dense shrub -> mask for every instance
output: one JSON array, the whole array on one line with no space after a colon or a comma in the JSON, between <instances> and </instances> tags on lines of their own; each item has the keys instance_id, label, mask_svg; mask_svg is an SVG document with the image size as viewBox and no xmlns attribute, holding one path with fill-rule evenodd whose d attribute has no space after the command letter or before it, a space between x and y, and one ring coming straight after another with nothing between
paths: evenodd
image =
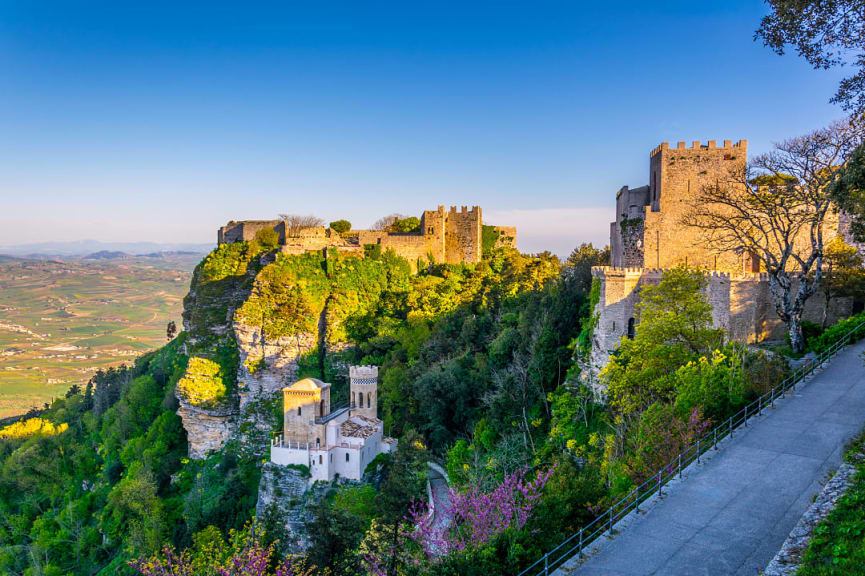
<instances>
[{"instance_id":1,"label":"dense shrub","mask_svg":"<svg viewBox=\"0 0 865 576\"><path fill-rule=\"evenodd\" d=\"M828 349L842 338L855 329L855 331L852 336L853 341L865 338L865 312L838 321L835 325L829 327L818 337L809 342L809 349L815 353L820 354Z\"/></svg>"}]
</instances>

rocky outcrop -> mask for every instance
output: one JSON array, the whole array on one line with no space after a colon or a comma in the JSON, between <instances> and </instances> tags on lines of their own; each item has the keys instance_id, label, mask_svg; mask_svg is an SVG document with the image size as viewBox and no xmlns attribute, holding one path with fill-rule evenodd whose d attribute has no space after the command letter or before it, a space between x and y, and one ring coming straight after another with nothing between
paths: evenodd
<instances>
[{"instance_id":1,"label":"rocky outcrop","mask_svg":"<svg viewBox=\"0 0 865 576\"><path fill-rule=\"evenodd\" d=\"M197 459L205 458L208 453L220 450L232 434L237 414L236 410L230 407L224 407L212 409L206 409L194 406L180 398L178 398L180 404L177 413L181 418L187 434L190 458Z\"/></svg>"},{"instance_id":2,"label":"rocky outcrop","mask_svg":"<svg viewBox=\"0 0 865 576\"><path fill-rule=\"evenodd\" d=\"M308 482L307 477L299 470L282 466L278 466L268 462L263 465L256 508L256 517L260 519L269 514L283 522L287 535L284 544L290 553L301 553L307 548L308 544L305 524L310 517L307 507L307 500L314 496L312 492L307 492Z\"/></svg>"},{"instance_id":3,"label":"rocky outcrop","mask_svg":"<svg viewBox=\"0 0 865 576\"><path fill-rule=\"evenodd\" d=\"M235 321L233 328L240 355L240 366L238 372L238 383L241 411L251 401L256 398L271 396L296 379L301 358L306 357L316 352L318 335L310 333L301 333L289 336L284 336L271 340L266 339L259 326L248 326Z\"/></svg>"}]
</instances>

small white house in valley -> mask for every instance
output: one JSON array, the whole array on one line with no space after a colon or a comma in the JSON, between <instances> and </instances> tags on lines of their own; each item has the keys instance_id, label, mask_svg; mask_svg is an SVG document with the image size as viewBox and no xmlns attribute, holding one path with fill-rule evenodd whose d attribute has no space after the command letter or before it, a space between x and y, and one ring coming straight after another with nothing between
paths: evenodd
<instances>
[{"instance_id":1,"label":"small white house in valley","mask_svg":"<svg viewBox=\"0 0 865 576\"><path fill-rule=\"evenodd\" d=\"M310 481L332 481L336 476L359 481L370 462L379 454L389 452L395 447L396 440L383 437L383 423L377 417L377 388L378 368L374 366L351 366L349 370L351 400L343 405L332 406L330 396L331 385L314 378L304 378L283 389L284 413L284 433L273 439L271 446L271 462L280 465L299 465L308 466L311 474Z\"/></svg>"}]
</instances>

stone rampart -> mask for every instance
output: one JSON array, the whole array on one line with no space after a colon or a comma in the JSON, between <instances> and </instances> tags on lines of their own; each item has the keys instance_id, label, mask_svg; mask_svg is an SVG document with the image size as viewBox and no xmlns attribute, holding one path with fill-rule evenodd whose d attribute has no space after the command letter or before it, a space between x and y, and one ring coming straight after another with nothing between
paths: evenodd
<instances>
[{"instance_id":1,"label":"stone rampart","mask_svg":"<svg viewBox=\"0 0 865 576\"><path fill-rule=\"evenodd\" d=\"M411 233L397 233L381 230L352 230L342 235L321 226L292 231L286 229L285 223L280 220L232 221L218 230L218 243L251 241L259 230L269 227L278 232L280 248L283 253L296 254L335 248L341 252L361 254L365 245L379 245L383 251L392 250L407 260L414 268L419 260L431 260L437 263L477 263L481 260L483 223L481 207L462 206L458 211L456 206L451 206L449 210L440 205L436 210L424 211L419 229ZM516 247L516 227L496 227L500 234L496 245Z\"/></svg>"}]
</instances>

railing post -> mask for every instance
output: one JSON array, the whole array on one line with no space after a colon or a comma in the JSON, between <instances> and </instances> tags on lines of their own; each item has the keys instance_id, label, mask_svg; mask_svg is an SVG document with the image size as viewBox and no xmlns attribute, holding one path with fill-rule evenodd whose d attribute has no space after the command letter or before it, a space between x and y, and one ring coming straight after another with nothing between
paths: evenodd
<instances>
[{"instance_id":1,"label":"railing post","mask_svg":"<svg viewBox=\"0 0 865 576\"><path fill-rule=\"evenodd\" d=\"M733 431L732 421L732 417L729 417L728 421L728 425L729 431L728 433L730 437L732 437Z\"/></svg>"},{"instance_id":2,"label":"railing post","mask_svg":"<svg viewBox=\"0 0 865 576\"><path fill-rule=\"evenodd\" d=\"M583 557L583 528L581 528L579 534L579 558L582 559Z\"/></svg>"},{"instance_id":3,"label":"railing post","mask_svg":"<svg viewBox=\"0 0 865 576\"><path fill-rule=\"evenodd\" d=\"M698 438L697 445L697 455L696 459L698 464L700 464L701 451L700 448L700 441Z\"/></svg>"},{"instance_id":4,"label":"railing post","mask_svg":"<svg viewBox=\"0 0 865 576\"><path fill-rule=\"evenodd\" d=\"M657 489L659 497L662 495L662 490L661 492L662 486L662 482L661 484L662 478L662 473L660 470L658 473L658 487Z\"/></svg>"},{"instance_id":5,"label":"railing post","mask_svg":"<svg viewBox=\"0 0 865 576\"><path fill-rule=\"evenodd\" d=\"M717 426L713 431L713 447L716 451L717 449Z\"/></svg>"},{"instance_id":6,"label":"railing post","mask_svg":"<svg viewBox=\"0 0 865 576\"><path fill-rule=\"evenodd\" d=\"M544 572L545 576L549 576L549 565L548 561L549 557L549 553L546 553L544 557Z\"/></svg>"},{"instance_id":7,"label":"railing post","mask_svg":"<svg viewBox=\"0 0 865 576\"><path fill-rule=\"evenodd\" d=\"M758 415L762 415L762 397L761 395L758 399Z\"/></svg>"},{"instance_id":8,"label":"railing post","mask_svg":"<svg viewBox=\"0 0 865 576\"><path fill-rule=\"evenodd\" d=\"M639 485L635 490L635 509L638 514L640 511L639 507L640 503L640 498Z\"/></svg>"},{"instance_id":9,"label":"railing post","mask_svg":"<svg viewBox=\"0 0 865 576\"><path fill-rule=\"evenodd\" d=\"M747 427L748 411L748 406L746 405L744 409L744 418L743 423L744 421L744 426Z\"/></svg>"},{"instance_id":10,"label":"railing post","mask_svg":"<svg viewBox=\"0 0 865 576\"><path fill-rule=\"evenodd\" d=\"M681 451L678 455L678 474L680 480L682 476L682 460Z\"/></svg>"},{"instance_id":11,"label":"railing post","mask_svg":"<svg viewBox=\"0 0 865 576\"><path fill-rule=\"evenodd\" d=\"M609 524L609 535L612 536L613 524L614 509L615 505L614 505L610 507Z\"/></svg>"}]
</instances>

